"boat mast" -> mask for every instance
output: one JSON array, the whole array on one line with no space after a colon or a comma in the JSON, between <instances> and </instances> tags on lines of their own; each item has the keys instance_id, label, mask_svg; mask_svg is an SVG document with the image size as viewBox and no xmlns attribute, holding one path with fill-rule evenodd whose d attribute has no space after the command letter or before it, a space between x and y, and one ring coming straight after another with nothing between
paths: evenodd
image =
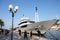
<instances>
[{"instance_id":1,"label":"boat mast","mask_svg":"<svg viewBox=\"0 0 60 40\"><path fill-rule=\"evenodd\" d=\"M35 14L35 22L39 22L39 20L38 9L39 8L35 7L35 11L36 9Z\"/></svg>"}]
</instances>

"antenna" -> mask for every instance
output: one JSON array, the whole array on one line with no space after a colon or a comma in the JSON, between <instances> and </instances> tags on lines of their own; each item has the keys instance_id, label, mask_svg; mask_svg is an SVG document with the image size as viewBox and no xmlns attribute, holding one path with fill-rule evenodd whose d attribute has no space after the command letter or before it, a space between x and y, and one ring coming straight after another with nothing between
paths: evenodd
<instances>
[{"instance_id":1,"label":"antenna","mask_svg":"<svg viewBox=\"0 0 60 40\"><path fill-rule=\"evenodd\" d=\"M24 13L23 16L24 18Z\"/></svg>"},{"instance_id":2,"label":"antenna","mask_svg":"<svg viewBox=\"0 0 60 40\"><path fill-rule=\"evenodd\" d=\"M35 7L36 9L36 13L38 9L37 8L37 7Z\"/></svg>"},{"instance_id":3,"label":"antenna","mask_svg":"<svg viewBox=\"0 0 60 40\"><path fill-rule=\"evenodd\" d=\"M37 10L38 12L38 8L36 6L35 8L36 12L35 13L35 22L39 22L39 18L38 14Z\"/></svg>"}]
</instances>

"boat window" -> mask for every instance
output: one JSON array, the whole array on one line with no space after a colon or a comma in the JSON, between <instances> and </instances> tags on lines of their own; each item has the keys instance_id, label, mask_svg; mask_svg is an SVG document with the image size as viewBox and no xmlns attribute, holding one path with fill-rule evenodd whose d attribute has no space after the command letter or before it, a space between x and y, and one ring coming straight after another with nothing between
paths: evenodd
<instances>
[{"instance_id":1,"label":"boat window","mask_svg":"<svg viewBox=\"0 0 60 40\"><path fill-rule=\"evenodd\" d=\"M27 23L27 21L23 22L22 22L19 24Z\"/></svg>"},{"instance_id":2,"label":"boat window","mask_svg":"<svg viewBox=\"0 0 60 40\"><path fill-rule=\"evenodd\" d=\"M36 23L34 21L30 21L32 23Z\"/></svg>"},{"instance_id":3,"label":"boat window","mask_svg":"<svg viewBox=\"0 0 60 40\"><path fill-rule=\"evenodd\" d=\"M23 26L20 27L23 28L27 27L27 25L23 25Z\"/></svg>"}]
</instances>

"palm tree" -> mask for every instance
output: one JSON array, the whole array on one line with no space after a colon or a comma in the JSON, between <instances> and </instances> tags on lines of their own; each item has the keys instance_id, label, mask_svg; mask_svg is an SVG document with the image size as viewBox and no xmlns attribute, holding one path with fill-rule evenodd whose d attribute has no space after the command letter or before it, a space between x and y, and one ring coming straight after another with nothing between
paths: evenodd
<instances>
[{"instance_id":1,"label":"palm tree","mask_svg":"<svg viewBox=\"0 0 60 40\"><path fill-rule=\"evenodd\" d=\"M4 22L0 19L0 28L1 30L3 25L4 27Z\"/></svg>"}]
</instances>

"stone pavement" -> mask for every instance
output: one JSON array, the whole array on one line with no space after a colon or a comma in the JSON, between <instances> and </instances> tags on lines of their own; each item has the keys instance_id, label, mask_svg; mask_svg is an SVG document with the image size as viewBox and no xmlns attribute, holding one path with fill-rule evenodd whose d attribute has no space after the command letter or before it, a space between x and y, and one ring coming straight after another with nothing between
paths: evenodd
<instances>
[{"instance_id":1,"label":"stone pavement","mask_svg":"<svg viewBox=\"0 0 60 40\"><path fill-rule=\"evenodd\" d=\"M48 39L43 37L33 36L32 39L35 40L48 40Z\"/></svg>"},{"instance_id":2,"label":"stone pavement","mask_svg":"<svg viewBox=\"0 0 60 40\"><path fill-rule=\"evenodd\" d=\"M0 34L0 40L11 40L11 33L7 34L9 35ZM13 40L25 40L22 34L22 36L17 35L19 34L14 32L13 35ZM36 36L33 36L32 39L29 37L29 34L28 36L28 40L47 40L46 38L40 37L40 38Z\"/></svg>"}]
</instances>

